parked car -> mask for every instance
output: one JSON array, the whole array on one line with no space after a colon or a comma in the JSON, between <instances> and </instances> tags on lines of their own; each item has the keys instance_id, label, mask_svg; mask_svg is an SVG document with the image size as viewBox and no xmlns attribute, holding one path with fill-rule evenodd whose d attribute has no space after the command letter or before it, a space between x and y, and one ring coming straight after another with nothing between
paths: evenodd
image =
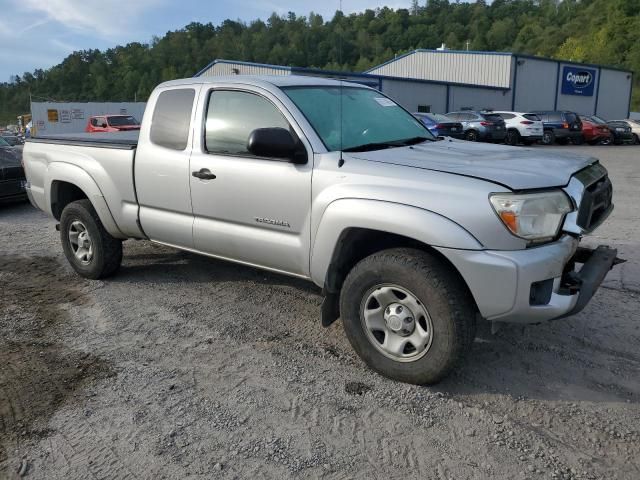
<instances>
[{"instance_id":1,"label":"parked car","mask_svg":"<svg viewBox=\"0 0 640 480\"><path fill-rule=\"evenodd\" d=\"M21 137L13 135L2 135L2 137L0 137L11 146L13 147L20 146L24 144L24 140Z\"/></svg>"},{"instance_id":2,"label":"parked car","mask_svg":"<svg viewBox=\"0 0 640 480\"><path fill-rule=\"evenodd\" d=\"M613 136L609 127L608 126L606 121L597 116L593 115L594 116L579 116L582 123L582 132L584 140L591 145L603 144L607 145L612 142Z\"/></svg>"},{"instance_id":3,"label":"parked car","mask_svg":"<svg viewBox=\"0 0 640 480\"><path fill-rule=\"evenodd\" d=\"M541 142L546 145L550 145L556 142L561 144L565 144L569 141L575 144L581 144L584 140L582 134L582 125L579 117L576 113L568 111L534 111L533 113L539 116L543 122L543 137Z\"/></svg>"},{"instance_id":4,"label":"parked car","mask_svg":"<svg viewBox=\"0 0 640 480\"><path fill-rule=\"evenodd\" d=\"M452 120L461 123L463 127L464 135L465 140L472 141L503 142L506 136L505 122L501 117L492 113L479 111L462 111L447 113L446 116Z\"/></svg>"},{"instance_id":5,"label":"parked car","mask_svg":"<svg viewBox=\"0 0 640 480\"><path fill-rule=\"evenodd\" d=\"M89 133L111 132L137 130L141 129L139 121L130 115L101 115L99 116L91 116L88 121L85 131Z\"/></svg>"},{"instance_id":6,"label":"parked car","mask_svg":"<svg viewBox=\"0 0 640 480\"><path fill-rule=\"evenodd\" d=\"M507 133L505 143L512 145L516 145L521 142L526 145L530 145L542 139L543 131L543 124L540 118L536 115L531 113L527 113L503 111L494 111L493 113L500 116L505 121Z\"/></svg>"},{"instance_id":7,"label":"parked car","mask_svg":"<svg viewBox=\"0 0 640 480\"><path fill-rule=\"evenodd\" d=\"M22 154L11 146L0 136L0 202L23 200L27 199L25 188L26 179L21 162Z\"/></svg>"},{"instance_id":8,"label":"parked car","mask_svg":"<svg viewBox=\"0 0 640 480\"><path fill-rule=\"evenodd\" d=\"M613 143L618 145L626 143L635 143L635 138L630 125L625 121L621 121L611 121L607 122L608 127L613 135Z\"/></svg>"},{"instance_id":9,"label":"parked car","mask_svg":"<svg viewBox=\"0 0 640 480\"><path fill-rule=\"evenodd\" d=\"M413 115L417 118L436 136L446 136L460 139L464 138L464 133L462 124L454 121L447 117L446 115L433 113L414 113Z\"/></svg>"},{"instance_id":10,"label":"parked car","mask_svg":"<svg viewBox=\"0 0 640 480\"><path fill-rule=\"evenodd\" d=\"M633 135L633 140L635 144L640 144L640 120L630 119L623 120L613 120L617 123L619 122L623 123L631 129L632 137Z\"/></svg>"},{"instance_id":11,"label":"parked car","mask_svg":"<svg viewBox=\"0 0 640 480\"><path fill-rule=\"evenodd\" d=\"M392 379L421 384L437 382L448 374L472 346L478 317L494 322L537 323L574 314L584 308L616 261L615 249L579 247L581 236L596 229L612 211L612 186L605 168L595 158L495 145L438 141L422 123L388 97L369 87L326 79L293 75L277 77L199 77L162 83L151 93L140 133L96 136L87 134L30 139L24 148L29 200L58 220L62 249L73 270L92 280L115 274L121 264L123 239L143 239L308 280L323 288L322 324L328 326L340 317L351 346L370 367ZM238 316L235 328L255 319ZM495 123L493 114L483 119Z\"/></svg>"}]
</instances>

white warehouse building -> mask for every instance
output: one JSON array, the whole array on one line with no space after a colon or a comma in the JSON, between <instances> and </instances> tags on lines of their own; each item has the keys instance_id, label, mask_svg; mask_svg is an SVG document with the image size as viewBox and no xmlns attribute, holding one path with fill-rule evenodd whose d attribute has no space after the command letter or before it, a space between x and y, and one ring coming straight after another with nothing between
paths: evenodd
<instances>
[{"instance_id":1,"label":"white warehouse building","mask_svg":"<svg viewBox=\"0 0 640 480\"><path fill-rule=\"evenodd\" d=\"M195 76L210 76L240 74L257 75L310 75L342 79L371 86L383 92L410 111L443 113L466 109L488 109L522 111L545 110L568 110L585 115L598 115L607 120L629 118L633 77L632 72L610 67L550 59L526 55L501 52L478 52L443 50L415 50L362 73L342 72L224 60L215 60Z\"/></svg>"}]
</instances>

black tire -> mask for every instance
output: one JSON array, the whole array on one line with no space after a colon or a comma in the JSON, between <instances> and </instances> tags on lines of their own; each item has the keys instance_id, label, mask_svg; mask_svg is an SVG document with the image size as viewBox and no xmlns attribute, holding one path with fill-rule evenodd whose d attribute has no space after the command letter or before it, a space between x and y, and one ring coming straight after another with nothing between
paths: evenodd
<instances>
[{"instance_id":1,"label":"black tire","mask_svg":"<svg viewBox=\"0 0 640 480\"><path fill-rule=\"evenodd\" d=\"M594 146L598 145L603 141L599 140L592 140L588 142L588 144Z\"/></svg>"},{"instance_id":2,"label":"black tire","mask_svg":"<svg viewBox=\"0 0 640 480\"><path fill-rule=\"evenodd\" d=\"M520 142L520 135L518 131L513 129L508 131L505 139L505 143L509 145L515 146L519 144Z\"/></svg>"},{"instance_id":3,"label":"black tire","mask_svg":"<svg viewBox=\"0 0 640 480\"><path fill-rule=\"evenodd\" d=\"M551 145L555 143L555 135L553 131L549 130L545 130L542 137L541 142L544 145Z\"/></svg>"},{"instance_id":4,"label":"black tire","mask_svg":"<svg viewBox=\"0 0 640 480\"><path fill-rule=\"evenodd\" d=\"M340 311L346 335L355 351L370 368L391 379L414 384L433 384L439 382L458 364L469 349L475 337L476 317L476 306L465 283L451 267L436 256L416 249L399 248L381 251L363 259L347 275L340 296ZM426 308L432 324L432 337L430 345L417 360L403 362L391 358L380 351L380 347L375 346L361 316L370 292L375 291L378 285L396 285L413 293L418 302Z\"/></svg>"},{"instance_id":5,"label":"black tire","mask_svg":"<svg viewBox=\"0 0 640 480\"><path fill-rule=\"evenodd\" d=\"M465 140L473 142L477 142L479 139L479 135L477 131L473 130L470 130L465 133Z\"/></svg>"},{"instance_id":6,"label":"black tire","mask_svg":"<svg viewBox=\"0 0 640 480\"><path fill-rule=\"evenodd\" d=\"M633 139L634 139L633 143L637 145L640 144L640 136L639 138L638 134L633 134Z\"/></svg>"},{"instance_id":7,"label":"black tire","mask_svg":"<svg viewBox=\"0 0 640 480\"><path fill-rule=\"evenodd\" d=\"M571 141L573 145L582 145L584 142L584 137L582 136L572 137Z\"/></svg>"},{"instance_id":8,"label":"black tire","mask_svg":"<svg viewBox=\"0 0 640 480\"><path fill-rule=\"evenodd\" d=\"M122 259L122 241L111 236L104 228L95 210L89 200L84 199L67 204L62 213L60 223L60 231L62 246L67 259L76 272L84 278L93 279L99 279L107 277L113 274L119 269ZM92 256L85 263L76 256L69 234L74 222L80 222L85 227L91 242Z\"/></svg>"}]
</instances>

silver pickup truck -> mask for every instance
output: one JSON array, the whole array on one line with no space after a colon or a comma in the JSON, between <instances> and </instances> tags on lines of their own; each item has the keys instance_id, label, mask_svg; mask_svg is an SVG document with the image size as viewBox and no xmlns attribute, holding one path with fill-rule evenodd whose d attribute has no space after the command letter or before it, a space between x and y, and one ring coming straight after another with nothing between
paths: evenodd
<instances>
[{"instance_id":1,"label":"silver pickup truck","mask_svg":"<svg viewBox=\"0 0 640 480\"><path fill-rule=\"evenodd\" d=\"M390 378L426 385L441 380L471 347L478 319L496 322L534 323L575 314L585 306L617 259L615 250L602 246L594 250L579 247L580 238L601 224L612 210L612 186L604 167L597 160L537 148L533 150L436 138L404 109L376 90L354 84L309 77L236 77L194 78L163 83L151 94L139 135L100 134L30 139L24 150L28 194L33 204L58 220L63 250L72 267L85 278L96 279L115 274L122 260L122 240L146 239L177 248L307 279L323 288L322 324L328 325L340 317L352 347L369 366Z\"/></svg>"}]
</instances>

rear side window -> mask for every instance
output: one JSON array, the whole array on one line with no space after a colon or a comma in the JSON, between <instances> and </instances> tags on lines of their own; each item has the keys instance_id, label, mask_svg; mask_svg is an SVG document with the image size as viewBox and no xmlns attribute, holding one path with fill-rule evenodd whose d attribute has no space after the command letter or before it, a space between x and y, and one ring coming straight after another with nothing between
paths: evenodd
<instances>
[{"instance_id":1,"label":"rear side window","mask_svg":"<svg viewBox=\"0 0 640 480\"><path fill-rule=\"evenodd\" d=\"M541 121L541 119L538 115L534 114L524 114L523 117L528 120L533 121Z\"/></svg>"},{"instance_id":2,"label":"rear side window","mask_svg":"<svg viewBox=\"0 0 640 480\"><path fill-rule=\"evenodd\" d=\"M561 113L557 112L553 112L548 115L548 121L551 122L562 122L563 120Z\"/></svg>"},{"instance_id":3,"label":"rear side window","mask_svg":"<svg viewBox=\"0 0 640 480\"><path fill-rule=\"evenodd\" d=\"M174 150L185 150L187 146L191 121L191 117L195 93L195 89L177 89L164 91L160 94L156 103L153 115L150 136L151 142L157 145Z\"/></svg>"},{"instance_id":4,"label":"rear side window","mask_svg":"<svg viewBox=\"0 0 640 480\"><path fill-rule=\"evenodd\" d=\"M508 113L501 113L496 115L500 116L503 119L507 120L508 119L512 119L516 116L514 114Z\"/></svg>"}]
</instances>

